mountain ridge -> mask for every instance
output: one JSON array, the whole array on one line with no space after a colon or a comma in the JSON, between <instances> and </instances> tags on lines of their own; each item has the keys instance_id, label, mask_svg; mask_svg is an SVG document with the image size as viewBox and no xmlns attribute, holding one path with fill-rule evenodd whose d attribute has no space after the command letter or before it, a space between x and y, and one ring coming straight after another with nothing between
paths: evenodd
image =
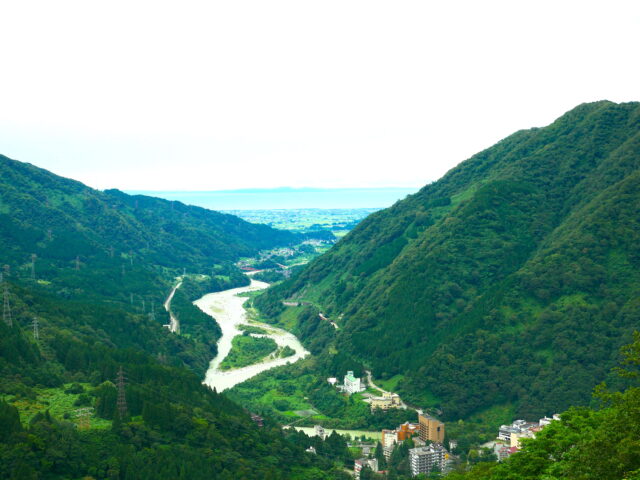
<instances>
[{"instance_id":1,"label":"mountain ridge","mask_svg":"<svg viewBox=\"0 0 640 480\"><path fill-rule=\"evenodd\" d=\"M632 210L639 207L637 179L640 166L640 103L598 102L579 105L546 127L521 130L458 165L438 181L390 207L369 216L333 248L292 279L255 300L264 313L276 318L284 309L277 301L303 299L339 321L340 329L334 337L323 337L336 349L372 368L377 378L403 374L399 392L415 403L441 408L448 419L463 417L501 402L516 404L520 415L534 416L588 401L590 390L615 362L611 353L630 340L632 322L628 318L613 327L604 319L607 302L611 312L623 311L625 302L632 302L639 285L633 275L626 290L620 284L618 271L640 268L634 232L638 226ZM557 319L557 335L576 334L565 346L544 333L549 316ZM566 372L570 379L563 383L553 379L553 371ZM591 318L592 326L574 324L572 318ZM595 341L593 356L583 348L587 341ZM622 252L612 261L606 259L614 247ZM616 241L609 232L617 230L624 234ZM608 208L607 213L596 212L598 206ZM572 245L581 244L580 256Z\"/></svg>"}]
</instances>

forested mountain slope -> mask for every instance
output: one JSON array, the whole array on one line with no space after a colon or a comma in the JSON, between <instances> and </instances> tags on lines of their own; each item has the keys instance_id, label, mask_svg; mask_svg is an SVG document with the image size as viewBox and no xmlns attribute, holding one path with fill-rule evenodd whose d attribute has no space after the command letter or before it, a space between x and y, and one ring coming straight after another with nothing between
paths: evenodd
<instances>
[{"instance_id":1,"label":"forested mountain slope","mask_svg":"<svg viewBox=\"0 0 640 480\"><path fill-rule=\"evenodd\" d=\"M76 310L86 330L119 347L131 346L184 363L202 374L216 350L215 341L219 332L215 322L189 303L200 294L249 282L231 263L242 257L254 255L261 249L287 245L298 240L296 235L261 225L254 225L234 216L146 196L130 196L116 190L101 192L26 163L19 162L0 155L0 265L6 280L25 289L26 294L37 295ZM162 306L176 275L184 271L206 275L195 289L186 287L194 283L187 280L176 298L187 303L181 314L186 335L180 337L170 336L160 327L169 320ZM45 310L41 320L45 326L54 317Z\"/></svg>"},{"instance_id":2,"label":"forested mountain slope","mask_svg":"<svg viewBox=\"0 0 640 480\"><path fill-rule=\"evenodd\" d=\"M457 166L438 181L389 208L371 215L326 254L313 261L300 275L270 290L255 302L266 314L274 317L284 312L283 300L304 300L311 304L299 321L306 322L307 342L325 345L324 354L344 353L372 368L376 377L404 374L400 393L416 403L441 407L445 418L458 418L500 404L515 404L519 415L531 418L589 401L590 392L616 362L618 347L629 342L640 315L640 103L615 104L605 101L578 106L547 127L520 131ZM340 325L338 332L319 324L315 330L308 325L314 309L320 309Z\"/></svg>"},{"instance_id":3,"label":"forested mountain slope","mask_svg":"<svg viewBox=\"0 0 640 480\"><path fill-rule=\"evenodd\" d=\"M341 478L341 474L329 474L334 462L304 452L305 445L285 437L278 427L268 422L262 427L252 421L248 412L202 385L203 372L216 352L215 342L221 332L213 319L190 303L203 293L249 282L231 262L264 249L296 242L297 236L204 209L144 196L129 196L115 190L101 192L27 164L0 157L0 265L4 281L0 286L5 307L0 325L0 477L20 479L43 478L118 478L122 479L235 478ZM182 269L192 274L182 278L182 287L175 295L172 310L181 320L181 335L171 333L161 326L169 320L161 305Z\"/></svg>"},{"instance_id":4,"label":"forested mountain slope","mask_svg":"<svg viewBox=\"0 0 640 480\"><path fill-rule=\"evenodd\" d=\"M35 254L59 265L74 262L77 256L81 263L93 259L98 261L106 257L140 258L149 263L170 267L210 266L214 263L234 260L241 256L252 256L260 250L294 242L297 237L289 232L276 230L265 225L252 224L234 216L180 203L142 195L130 196L117 190L97 191L78 182L57 176L45 170L0 155L0 244L3 262L20 265L30 262L24 253Z\"/></svg>"}]
</instances>

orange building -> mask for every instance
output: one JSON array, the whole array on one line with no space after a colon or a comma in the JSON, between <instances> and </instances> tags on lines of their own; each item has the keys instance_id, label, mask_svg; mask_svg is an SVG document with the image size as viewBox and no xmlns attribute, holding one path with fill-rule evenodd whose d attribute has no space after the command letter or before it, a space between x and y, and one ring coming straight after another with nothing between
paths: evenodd
<instances>
[{"instance_id":1,"label":"orange building","mask_svg":"<svg viewBox=\"0 0 640 480\"><path fill-rule=\"evenodd\" d=\"M418 434L420 428L419 424L412 424L408 422L404 422L406 423L400 425L396 431L397 433L397 437L398 441L402 441L406 440L416 434Z\"/></svg>"},{"instance_id":2,"label":"orange building","mask_svg":"<svg viewBox=\"0 0 640 480\"><path fill-rule=\"evenodd\" d=\"M445 424L430 416L420 414L419 419L420 431L419 435L421 440L442 444L444 442L445 430Z\"/></svg>"}]
</instances>

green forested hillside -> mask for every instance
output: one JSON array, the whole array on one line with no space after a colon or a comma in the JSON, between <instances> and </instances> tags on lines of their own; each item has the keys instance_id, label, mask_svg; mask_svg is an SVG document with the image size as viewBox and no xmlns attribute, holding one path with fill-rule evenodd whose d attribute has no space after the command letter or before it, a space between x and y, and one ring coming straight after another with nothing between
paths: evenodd
<instances>
[{"instance_id":1,"label":"green forested hillside","mask_svg":"<svg viewBox=\"0 0 640 480\"><path fill-rule=\"evenodd\" d=\"M25 254L37 254L40 259L39 270L46 273L50 262L58 266L73 265L78 256L81 266L116 258L127 264L138 261L168 267L209 267L214 263L234 260L241 256L252 256L260 250L294 242L297 237L291 233L249 223L237 217L175 202L140 195L130 196L117 190L97 191L78 182L57 176L45 170L0 155L0 243L3 261L19 268L31 261Z\"/></svg>"},{"instance_id":2,"label":"green forested hillside","mask_svg":"<svg viewBox=\"0 0 640 480\"><path fill-rule=\"evenodd\" d=\"M215 322L190 303L203 293L249 282L230 262L263 249L287 245L298 238L291 234L247 223L233 216L148 197L131 197L117 191L100 192L37 168L0 156L0 267L3 275L0 291L6 301L0 326L0 479L65 478L173 479L184 478L341 478L341 473L330 473L334 462L303 452L306 447L299 439L289 440L269 421L261 428L245 410L202 385L201 378L215 351L215 341L221 332ZM162 304L176 278L186 270L171 309L181 320L181 335L171 333L161 325L169 322ZM118 371L122 368L124 388L118 388Z\"/></svg>"},{"instance_id":3,"label":"green forested hillside","mask_svg":"<svg viewBox=\"0 0 640 480\"><path fill-rule=\"evenodd\" d=\"M340 330L304 335L329 357L338 351L371 368L379 379L403 374L399 389L404 398L420 405L440 407L446 420L463 417L500 405L512 405L517 415L532 418L589 402L590 392L616 362L618 347L629 342L640 316L640 103L617 104L605 101L578 106L547 127L520 131L460 164L439 180L388 209L372 214L334 247L291 280L271 289L255 301L262 312L275 318L287 311L282 300L306 301L338 322ZM302 323L310 321L306 312Z\"/></svg>"}]
</instances>

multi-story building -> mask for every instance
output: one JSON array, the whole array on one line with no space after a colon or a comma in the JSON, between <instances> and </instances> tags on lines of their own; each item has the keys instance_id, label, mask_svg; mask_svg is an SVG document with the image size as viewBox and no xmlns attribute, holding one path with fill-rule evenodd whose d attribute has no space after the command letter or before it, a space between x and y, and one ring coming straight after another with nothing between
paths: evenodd
<instances>
[{"instance_id":1,"label":"multi-story building","mask_svg":"<svg viewBox=\"0 0 640 480\"><path fill-rule=\"evenodd\" d=\"M374 458L372 459L366 458L362 458L354 461L354 468L355 478L359 480L362 469L368 466L372 471L377 472L378 470L378 460Z\"/></svg>"},{"instance_id":2,"label":"multi-story building","mask_svg":"<svg viewBox=\"0 0 640 480\"><path fill-rule=\"evenodd\" d=\"M372 411L375 409L387 410L391 408L399 408L401 405L400 397L396 393L384 392L381 397L371 397L370 405Z\"/></svg>"},{"instance_id":3,"label":"multi-story building","mask_svg":"<svg viewBox=\"0 0 640 480\"><path fill-rule=\"evenodd\" d=\"M361 379L355 377L353 371L348 371L344 378L343 391L349 394L357 393L363 390L361 383Z\"/></svg>"},{"instance_id":4,"label":"multi-story building","mask_svg":"<svg viewBox=\"0 0 640 480\"><path fill-rule=\"evenodd\" d=\"M402 424L396 429L398 443L419 434L419 430L420 428L419 424L406 422Z\"/></svg>"},{"instance_id":5,"label":"multi-story building","mask_svg":"<svg viewBox=\"0 0 640 480\"><path fill-rule=\"evenodd\" d=\"M421 414L419 416L419 437L424 441L429 441L441 444L444 442L445 430L445 424L430 416Z\"/></svg>"},{"instance_id":6,"label":"multi-story building","mask_svg":"<svg viewBox=\"0 0 640 480\"><path fill-rule=\"evenodd\" d=\"M432 444L427 446L415 448L409 450L409 459L412 475L415 476L419 474L429 474L436 466L441 472L443 469L445 464L446 454L445 448L438 444Z\"/></svg>"},{"instance_id":7,"label":"multi-story building","mask_svg":"<svg viewBox=\"0 0 640 480\"><path fill-rule=\"evenodd\" d=\"M382 429L381 442L383 448L392 447L397 443L398 443L397 434L396 430Z\"/></svg>"}]
</instances>

